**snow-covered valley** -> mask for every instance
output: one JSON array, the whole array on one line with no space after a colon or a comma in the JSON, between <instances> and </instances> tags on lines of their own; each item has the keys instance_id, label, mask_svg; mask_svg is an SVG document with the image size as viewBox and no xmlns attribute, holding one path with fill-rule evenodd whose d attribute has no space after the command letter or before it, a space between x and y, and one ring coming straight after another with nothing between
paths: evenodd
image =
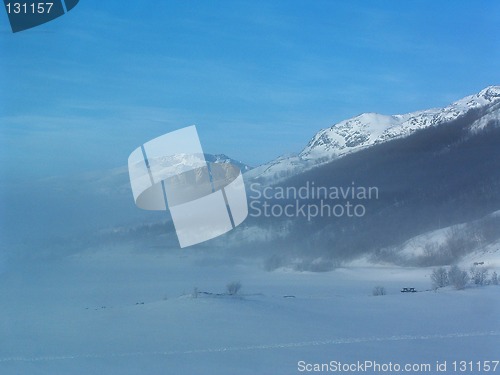
<instances>
[{"instance_id":1,"label":"snow-covered valley","mask_svg":"<svg viewBox=\"0 0 500 375\"><path fill-rule=\"evenodd\" d=\"M0 276L0 338L0 374L291 374L307 372L303 366L334 361L345 363L375 361L381 364L430 364L434 374L436 362L448 361L448 370L452 361L497 361L500 341L500 288L497 284L458 291L448 288L431 291L430 268L406 268L367 264L347 267L324 273L298 272L282 269L271 272L263 271L260 263L227 259L208 253L202 255L174 250L168 253L138 253L116 248L90 251L66 258L9 269ZM231 296L225 293L226 283L239 280L242 286L238 294ZM374 286L384 286L387 295L372 296ZM418 293L400 293L401 287L415 287Z\"/></svg>"}]
</instances>

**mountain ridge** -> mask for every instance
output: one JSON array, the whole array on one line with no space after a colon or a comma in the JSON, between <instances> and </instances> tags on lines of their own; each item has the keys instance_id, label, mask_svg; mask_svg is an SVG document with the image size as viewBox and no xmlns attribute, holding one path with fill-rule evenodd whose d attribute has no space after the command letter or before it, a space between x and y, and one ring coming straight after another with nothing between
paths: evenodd
<instances>
[{"instance_id":1,"label":"mountain ridge","mask_svg":"<svg viewBox=\"0 0 500 375\"><path fill-rule=\"evenodd\" d=\"M303 150L297 155L279 157L271 162L261 165L246 173L246 180L270 184L282 181L292 176L362 149L398 138L409 136L416 131L432 126L437 126L465 116L469 111L490 108L497 112L500 104L500 86L489 86L478 93L464 97L443 108L436 108L396 115L386 115L375 113L364 113L349 119L344 120L316 133ZM476 130L481 129L481 124L477 124ZM498 117L495 112L492 117Z\"/></svg>"}]
</instances>

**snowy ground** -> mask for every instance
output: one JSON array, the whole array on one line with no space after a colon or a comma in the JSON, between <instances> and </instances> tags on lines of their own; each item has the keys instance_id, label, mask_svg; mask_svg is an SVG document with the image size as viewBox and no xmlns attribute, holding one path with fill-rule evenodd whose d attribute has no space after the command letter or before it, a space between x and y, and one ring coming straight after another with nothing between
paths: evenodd
<instances>
[{"instance_id":1,"label":"snowy ground","mask_svg":"<svg viewBox=\"0 0 500 375\"><path fill-rule=\"evenodd\" d=\"M434 374L436 362L447 361L448 372L452 373L452 361L500 361L500 286L490 286L459 291L450 290L430 291L429 269L416 269L380 267L349 267L326 273L301 273L286 271L264 272L259 264L240 264L211 259L209 252L202 258L175 250L172 254L136 254L117 251L103 251L9 269L0 276L0 374L294 374L299 373L299 360L307 364L339 362L376 361L380 364L431 364ZM201 294L193 299L191 293L196 286L200 292L223 293L227 283L236 280L244 285L238 297ZM372 288L379 285L387 289L386 296L372 296ZM400 287L416 287L419 293L400 293Z\"/></svg>"}]
</instances>

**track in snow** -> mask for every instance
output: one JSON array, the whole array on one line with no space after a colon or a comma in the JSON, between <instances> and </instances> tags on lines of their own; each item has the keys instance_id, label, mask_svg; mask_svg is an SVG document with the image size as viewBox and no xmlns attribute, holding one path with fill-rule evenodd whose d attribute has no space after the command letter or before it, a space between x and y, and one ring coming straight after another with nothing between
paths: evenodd
<instances>
[{"instance_id":1,"label":"track in snow","mask_svg":"<svg viewBox=\"0 0 500 375\"><path fill-rule=\"evenodd\" d=\"M313 341L273 344L256 345L236 347L226 347L186 350L182 351L166 351L144 352L137 352L102 354L83 354L52 356L25 357L21 356L0 358L0 363L11 362L29 362L58 361L78 359L82 359L123 357L146 356L163 356L184 355L206 353L216 353L238 351L262 350L294 348L329 345L355 344L360 343L399 341L422 340L476 337L493 336L500 336L500 331L489 331L485 332L453 333L445 334L423 335L401 335L381 337L341 338Z\"/></svg>"}]
</instances>

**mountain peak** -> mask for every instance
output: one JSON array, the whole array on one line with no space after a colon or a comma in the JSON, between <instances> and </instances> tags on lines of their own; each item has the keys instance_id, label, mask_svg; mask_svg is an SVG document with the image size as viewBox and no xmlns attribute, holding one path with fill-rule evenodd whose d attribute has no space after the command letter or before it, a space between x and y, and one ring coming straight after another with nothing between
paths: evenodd
<instances>
[{"instance_id":1,"label":"mountain peak","mask_svg":"<svg viewBox=\"0 0 500 375\"><path fill-rule=\"evenodd\" d=\"M500 99L500 86L490 86L486 88L479 92L478 96L479 96L490 102Z\"/></svg>"},{"instance_id":2,"label":"mountain peak","mask_svg":"<svg viewBox=\"0 0 500 375\"><path fill-rule=\"evenodd\" d=\"M375 113L363 113L350 119L344 120L318 132L297 156L286 158L281 157L267 164L257 168L249 174L247 178L282 179L292 174L299 173L329 161L374 145L394 139L408 136L417 130L432 126L436 126L459 118L465 115L472 109L485 108L500 102L500 86L489 86L478 93L461 99L443 108L438 108L397 115L386 115Z\"/></svg>"},{"instance_id":3,"label":"mountain peak","mask_svg":"<svg viewBox=\"0 0 500 375\"><path fill-rule=\"evenodd\" d=\"M477 108L485 106L497 101L500 100L500 86L489 86L475 94L471 95L452 103L449 107L465 106L470 109L473 108Z\"/></svg>"},{"instance_id":4,"label":"mountain peak","mask_svg":"<svg viewBox=\"0 0 500 375\"><path fill-rule=\"evenodd\" d=\"M327 152L330 158L339 156L356 151L367 146L387 141L394 138L408 135L419 129L440 124L460 117L466 114L469 110L487 106L500 100L500 86L489 86L476 94L468 96L453 103L446 107L391 116L374 113L365 113L333 125L329 128L318 132L299 155L306 159L319 157L324 157Z\"/></svg>"},{"instance_id":5,"label":"mountain peak","mask_svg":"<svg viewBox=\"0 0 500 375\"><path fill-rule=\"evenodd\" d=\"M252 167L238 160L233 159L228 156L224 154L205 154L205 160L212 163L229 163L235 165L240 168L241 172L243 173L248 171L252 169Z\"/></svg>"}]
</instances>

